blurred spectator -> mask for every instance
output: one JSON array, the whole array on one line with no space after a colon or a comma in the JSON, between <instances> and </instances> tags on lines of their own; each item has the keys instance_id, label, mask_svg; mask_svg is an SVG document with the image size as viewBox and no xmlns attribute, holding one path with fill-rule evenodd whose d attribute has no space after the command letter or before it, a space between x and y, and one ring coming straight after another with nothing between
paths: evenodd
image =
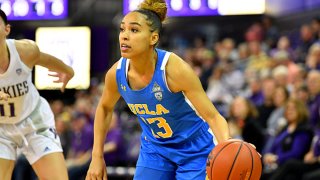
<instances>
[{"instance_id":1,"label":"blurred spectator","mask_svg":"<svg viewBox=\"0 0 320 180\"><path fill-rule=\"evenodd\" d=\"M234 63L234 61L230 60L229 60L223 65L224 69L223 78L223 82L226 86L229 92L234 96L239 94L239 93L242 89L244 87L245 81L244 77L243 72L235 68Z\"/></svg>"},{"instance_id":2,"label":"blurred spectator","mask_svg":"<svg viewBox=\"0 0 320 180\"><path fill-rule=\"evenodd\" d=\"M231 94L224 83L223 82L223 76L224 70L222 66L218 66L211 72L213 73L209 80L208 88L206 91L206 93L208 97L211 101L215 105L217 109L220 113L225 115L226 113L228 104L232 101L233 98Z\"/></svg>"},{"instance_id":3,"label":"blurred spectator","mask_svg":"<svg viewBox=\"0 0 320 180\"><path fill-rule=\"evenodd\" d=\"M202 72L199 77L201 82L204 89L205 91L208 87L208 80L211 75L212 71L213 70L215 65L215 61L213 52L209 50L206 50L202 53L201 58L201 62L202 62L201 66L201 70Z\"/></svg>"},{"instance_id":4,"label":"blurred spectator","mask_svg":"<svg viewBox=\"0 0 320 180\"><path fill-rule=\"evenodd\" d=\"M251 25L248 29L245 34L245 39L247 42L258 41L256 42L261 42L263 39L263 28L261 24L259 23L255 23Z\"/></svg>"},{"instance_id":5,"label":"blurred spectator","mask_svg":"<svg viewBox=\"0 0 320 180\"><path fill-rule=\"evenodd\" d=\"M305 155L303 160L297 159L291 159L285 162L282 167L280 167L270 179L271 180L316 180L320 179L320 131L319 126L316 131L314 136L312 145L308 153Z\"/></svg>"},{"instance_id":6,"label":"blurred spectator","mask_svg":"<svg viewBox=\"0 0 320 180\"><path fill-rule=\"evenodd\" d=\"M71 121L64 112L63 114L58 115L55 119L57 120L55 122L57 134L59 135L63 151L64 157L66 158L68 157L68 153L70 148L71 140L70 122Z\"/></svg>"},{"instance_id":7,"label":"blurred spectator","mask_svg":"<svg viewBox=\"0 0 320 180\"><path fill-rule=\"evenodd\" d=\"M266 143L264 146L264 152L268 151L271 147L273 143L274 139L274 138L287 123L284 117L284 109L286 104L289 97L289 93L286 88L287 87L279 86L275 89L275 92L273 96L273 101L276 108L272 111L267 121L267 129L266 127L267 132L267 136Z\"/></svg>"},{"instance_id":8,"label":"blurred spectator","mask_svg":"<svg viewBox=\"0 0 320 180\"><path fill-rule=\"evenodd\" d=\"M184 52L181 57L183 57L186 62L192 66L194 66L195 62L194 64L193 59L194 54L193 53L193 49L189 48L187 48Z\"/></svg>"},{"instance_id":9,"label":"blurred spectator","mask_svg":"<svg viewBox=\"0 0 320 180\"><path fill-rule=\"evenodd\" d=\"M264 144L264 140L265 134L263 129L259 123L256 118L258 117L257 111L254 105L248 100L243 97L237 96L233 101L230 106L230 111L228 120L229 126L233 128L231 130L230 128L230 133L233 138L240 137L245 141L251 143L255 145L258 152L261 152L262 148ZM242 134L237 134L237 132L239 133L240 132Z\"/></svg>"},{"instance_id":10,"label":"blurred spectator","mask_svg":"<svg viewBox=\"0 0 320 180\"><path fill-rule=\"evenodd\" d=\"M247 89L244 90L244 96L250 100L255 106L259 106L259 105L263 104L264 98L262 91L262 83L260 79L256 76L255 76L247 79L248 86Z\"/></svg>"},{"instance_id":11,"label":"blurred spectator","mask_svg":"<svg viewBox=\"0 0 320 180\"><path fill-rule=\"evenodd\" d=\"M275 137L274 141L270 150L266 152L263 156L263 161L265 169L263 174L261 178L262 180L266 179L275 172L275 170L283 165L287 160L292 159L298 159L302 160L304 156L308 151L310 147L313 135L313 132L311 128L308 123L308 112L305 104L299 100L293 99L289 99L285 107L285 117L287 121L287 126Z\"/></svg>"},{"instance_id":12,"label":"blurred spectator","mask_svg":"<svg viewBox=\"0 0 320 180\"><path fill-rule=\"evenodd\" d=\"M309 99L309 94L307 86L303 85L304 86L301 86L297 89L296 94L296 98L300 100L304 103L307 104Z\"/></svg>"},{"instance_id":13,"label":"blurred spectator","mask_svg":"<svg viewBox=\"0 0 320 180\"><path fill-rule=\"evenodd\" d=\"M82 114L83 113L79 113L74 115L76 116L72 119L71 124L72 133L71 136L71 146L66 161L68 169L68 172L70 180L74 180L79 179L84 176L85 176L86 172L82 170L83 166L82 165L86 163L87 163L88 159L90 159L91 153L91 149L93 145L93 127L89 122L86 115Z\"/></svg>"},{"instance_id":14,"label":"blurred spectator","mask_svg":"<svg viewBox=\"0 0 320 180\"><path fill-rule=\"evenodd\" d=\"M126 156L126 165L129 166L135 166L140 152L141 138L141 128L138 122L138 120L136 116L130 111L131 112L120 111L122 112L119 112L121 122L121 129L126 129L122 135L125 143L126 148L125 158ZM128 107L126 104L124 106Z\"/></svg>"},{"instance_id":15,"label":"blurred spectator","mask_svg":"<svg viewBox=\"0 0 320 180\"><path fill-rule=\"evenodd\" d=\"M262 127L265 128L266 128L267 124L267 121L270 116L271 113L275 108L273 101L273 95L275 91L276 87L276 83L274 79L270 78L266 78L262 80L262 88L263 98L263 102L262 104L257 106L259 117L258 115L258 120Z\"/></svg>"},{"instance_id":16,"label":"blurred spectator","mask_svg":"<svg viewBox=\"0 0 320 180\"><path fill-rule=\"evenodd\" d=\"M88 117L90 113L90 108L92 104L90 101L90 99L88 95L86 94L84 94L83 97L80 97L76 99L76 101L74 105L74 109L75 111L84 115Z\"/></svg>"},{"instance_id":17,"label":"blurred spectator","mask_svg":"<svg viewBox=\"0 0 320 180\"><path fill-rule=\"evenodd\" d=\"M219 51L222 52L226 54L226 58L231 60L233 61L237 59L238 58L238 54L235 48L235 43L233 39L231 38L224 38L221 43L222 47L222 50Z\"/></svg>"},{"instance_id":18,"label":"blurred spectator","mask_svg":"<svg viewBox=\"0 0 320 180\"><path fill-rule=\"evenodd\" d=\"M90 92L88 92L90 96L90 101L92 105L92 108L94 111L94 113L92 112L92 114L96 113L95 112L95 107L96 107L99 102L99 99L102 94L103 89L104 85L104 81L102 81L95 77L91 77L89 90L88 91ZM101 79L103 79L102 77ZM92 110L90 111L93 111L93 110Z\"/></svg>"},{"instance_id":19,"label":"blurred spectator","mask_svg":"<svg viewBox=\"0 0 320 180\"><path fill-rule=\"evenodd\" d=\"M249 51L250 53L248 65L245 71L253 71L260 72L265 69L268 69L270 66L271 65L270 58L261 48L261 46L260 42L256 41L251 41L253 42L249 42L248 47L249 45Z\"/></svg>"},{"instance_id":20,"label":"blurred spectator","mask_svg":"<svg viewBox=\"0 0 320 180\"><path fill-rule=\"evenodd\" d=\"M63 104L62 100L56 99L58 100L52 100L54 101L50 102L50 106L54 114L54 116L56 116L62 113L64 108L64 102Z\"/></svg>"},{"instance_id":21,"label":"blurred spectator","mask_svg":"<svg viewBox=\"0 0 320 180\"><path fill-rule=\"evenodd\" d=\"M70 151L69 158L71 157L72 159L78 157L91 148L93 144L93 128L88 122L87 116L86 115L81 113L77 113L71 122L72 135L71 136L72 140L71 141L71 147Z\"/></svg>"},{"instance_id":22,"label":"blurred spectator","mask_svg":"<svg viewBox=\"0 0 320 180\"><path fill-rule=\"evenodd\" d=\"M320 123L320 72L315 70L308 72L307 81L307 85L310 96L310 98L308 102L308 104L310 115L310 122L313 127Z\"/></svg>"},{"instance_id":23,"label":"blurred spectator","mask_svg":"<svg viewBox=\"0 0 320 180\"><path fill-rule=\"evenodd\" d=\"M315 39L319 39L320 37L319 38L320 30L320 16L317 16L313 18L311 22L311 26L313 33L313 34L315 38Z\"/></svg>"},{"instance_id":24,"label":"blurred spectator","mask_svg":"<svg viewBox=\"0 0 320 180\"><path fill-rule=\"evenodd\" d=\"M290 45L290 41L288 37L286 36L281 36L278 41L277 44L276 48L274 48L270 51L270 55L272 58L276 58L274 57L276 56L278 52L283 52L281 53L285 52L286 54L286 58L292 61L293 61L294 57L294 52Z\"/></svg>"},{"instance_id":25,"label":"blurred spectator","mask_svg":"<svg viewBox=\"0 0 320 180\"><path fill-rule=\"evenodd\" d=\"M235 58L235 68L240 70L240 71L244 72L248 64L249 52L249 51L248 47L246 43L242 43L238 45L238 47L237 52L238 50L238 56L236 60Z\"/></svg>"},{"instance_id":26,"label":"blurred spectator","mask_svg":"<svg viewBox=\"0 0 320 180\"><path fill-rule=\"evenodd\" d=\"M298 71L296 75L294 76L293 81L290 85L289 83L290 88L289 86L289 90L290 92L292 97L296 97L296 93L300 88L304 86L305 88L306 86L306 82L307 72L305 68L301 66L298 66Z\"/></svg>"},{"instance_id":27,"label":"blurred spectator","mask_svg":"<svg viewBox=\"0 0 320 180\"><path fill-rule=\"evenodd\" d=\"M282 65L281 65L279 66L278 66L273 69L272 70L272 78L275 80L276 86L282 86L287 88L288 82L288 68L286 66Z\"/></svg>"},{"instance_id":28,"label":"blurred spectator","mask_svg":"<svg viewBox=\"0 0 320 180\"><path fill-rule=\"evenodd\" d=\"M126 158L125 145L122 139L122 133L119 127L118 114L114 113L111 120L109 130L105 141L104 148L104 157L107 164L107 166L124 166L123 161L127 159ZM84 151L78 160L70 160L74 162L67 161L70 163L68 169L69 176L70 180L77 180L82 178L85 177L91 161L91 148L90 150Z\"/></svg>"},{"instance_id":29,"label":"blurred spectator","mask_svg":"<svg viewBox=\"0 0 320 180\"><path fill-rule=\"evenodd\" d=\"M141 132L139 131L134 131L130 136L129 140L127 140L128 142L127 147L126 158L126 164L129 166L135 166L139 156L141 141Z\"/></svg>"},{"instance_id":30,"label":"blurred spectator","mask_svg":"<svg viewBox=\"0 0 320 180\"><path fill-rule=\"evenodd\" d=\"M312 30L311 26L307 24L303 25L302 25L300 29L300 42L299 42L297 47L295 50L295 61L296 63L300 63L304 64L306 63L306 59L308 51L311 46L315 41Z\"/></svg>"},{"instance_id":31,"label":"blurred spectator","mask_svg":"<svg viewBox=\"0 0 320 180\"><path fill-rule=\"evenodd\" d=\"M287 75L286 82L289 85L293 83L296 77L297 76L298 76L300 69L300 67L293 62L290 58L288 52L284 51L277 51L273 56L273 63L275 68L277 68L279 66L285 66L287 69Z\"/></svg>"},{"instance_id":32,"label":"blurred spectator","mask_svg":"<svg viewBox=\"0 0 320 180\"><path fill-rule=\"evenodd\" d=\"M316 44L313 44L310 48L308 52L308 54L306 58L306 65L308 70L320 70L320 44L314 43Z\"/></svg>"},{"instance_id":33,"label":"blurred spectator","mask_svg":"<svg viewBox=\"0 0 320 180\"><path fill-rule=\"evenodd\" d=\"M193 59L192 60L194 64L197 64L202 65L203 61L203 57L202 57L204 52L208 50L205 45L206 43L206 38L204 37L195 37L194 40L193 44L194 46L192 51L193 55Z\"/></svg>"},{"instance_id":34,"label":"blurred spectator","mask_svg":"<svg viewBox=\"0 0 320 180\"><path fill-rule=\"evenodd\" d=\"M126 146L123 139L122 135L122 131L119 127L119 117L117 113L113 113L112 120L111 120L107 136L105 141L104 148L104 156L107 166L116 166L123 165L123 161L126 160L125 150Z\"/></svg>"},{"instance_id":35,"label":"blurred spectator","mask_svg":"<svg viewBox=\"0 0 320 180\"><path fill-rule=\"evenodd\" d=\"M268 46L268 47L273 48L276 44L277 41L279 37L279 31L277 27L275 25L273 19L269 16L263 16L262 19L262 25L264 33L264 40Z\"/></svg>"}]
</instances>

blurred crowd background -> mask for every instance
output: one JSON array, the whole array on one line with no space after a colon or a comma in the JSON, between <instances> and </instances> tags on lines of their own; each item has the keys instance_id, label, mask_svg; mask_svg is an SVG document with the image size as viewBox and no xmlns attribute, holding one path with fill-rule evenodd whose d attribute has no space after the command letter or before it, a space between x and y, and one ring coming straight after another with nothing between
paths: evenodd
<instances>
[{"instance_id":1,"label":"blurred crowd background","mask_svg":"<svg viewBox=\"0 0 320 180\"><path fill-rule=\"evenodd\" d=\"M232 137L242 139L255 145L257 150L261 154L264 167L262 179L271 179L282 173L284 168L297 162L304 164L312 164L312 171L320 173L320 144L319 139L320 131L320 2L314 9L300 11L277 16L268 14L209 17L170 18L165 27L159 47L176 53L189 63L199 77L204 88L209 98L223 116L227 119ZM81 5L76 11L76 6L80 5L80 1L74 1L74 5L70 2L72 25L88 25L92 30L92 55L90 88L82 90L69 89L63 94L55 90L41 90L40 94L48 100L55 115L56 125L56 130L60 137L67 162L70 179L79 179L83 178L89 165L93 140L93 123L95 110L104 86L104 76L109 67L120 58L117 41L118 23L122 16L119 12L121 8L117 2L110 0L110 6L118 7L117 11L109 8L104 20L97 20L96 12L86 11ZM108 168L109 179L131 179L134 172L134 167L139 153L140 143L140 128L135 116L131 113L122 98L117 104L109 132L105 144L105 157ZM27 38L34 39L34 30L38 25L53 26L52 22L24 22L18 21L13 23L11 38ZM35 179L35 175L24 157L20 156L15 168L14 179ZM290 178L302 179L303 172ZM57 26L63 26L68 22L60 21Z\"/></svg>"}]
</instances>

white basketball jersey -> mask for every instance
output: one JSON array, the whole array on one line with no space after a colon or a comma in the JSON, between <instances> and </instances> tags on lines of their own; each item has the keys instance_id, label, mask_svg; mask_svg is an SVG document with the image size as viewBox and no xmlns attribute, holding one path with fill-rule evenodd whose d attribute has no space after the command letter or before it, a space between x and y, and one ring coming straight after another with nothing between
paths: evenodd
<instances>
[{"instance_id":1,"label":"white basketball jersey","mask_svg":"<svg viewBox=\"0 0 320 180\"><path fill-rule=\"evenodd\" d=\"M6 41L10 54L10 59L9 66L6 72L0 75L0 91L4 92L10 95L8 101L0 100L0 123L12 124L20 121L24 119L32 113L39 101L40 95L35 87L32 82L32 70L28 67L22 62L18 53L13 39L7 39Z\"/></svg>"}]
</instances>

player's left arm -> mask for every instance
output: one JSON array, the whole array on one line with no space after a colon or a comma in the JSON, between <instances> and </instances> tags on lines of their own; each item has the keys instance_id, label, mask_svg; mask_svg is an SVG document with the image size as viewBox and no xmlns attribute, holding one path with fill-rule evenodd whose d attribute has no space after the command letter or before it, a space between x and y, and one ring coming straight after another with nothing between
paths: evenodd
<instances>
[{"instance_id":1,"label":"player's left arm","mask_svg":"<svg viewBox=\"0 0 320 180\"><path fill-rule=\"evenodd\" d=\"M192 69L188 64L175 54L171 54L166 68L167 76L167 80L169 88L174 92L178 92L182 91L185 95L191 102L201 117L208 123L216 138L219 143L226 140L230 138L228 125L226 121L217 110L207 96L202 87L201 83L199 79Z\"/></svg>"},{"instance_id":2,"label":"player's left arm","mask_svg":"<svg viewBox=\"0 0 320 180\"><path fill-rule=\"evenodd\" d=\"M23 40L16 40L15 43L20 56L22 61L30 68L32 68L36 65L40 65L50 70L49 71L55 72L57 74L51 74L49 75L59 78L53 82L59 83L63 83L61 90L63 92L66 86L70 79L74 76L74 72L72 68L68 66L59 59L51 55L41 52L35 42L31 40L25 40L27 39Z\"/></svg>"}]
</instances>

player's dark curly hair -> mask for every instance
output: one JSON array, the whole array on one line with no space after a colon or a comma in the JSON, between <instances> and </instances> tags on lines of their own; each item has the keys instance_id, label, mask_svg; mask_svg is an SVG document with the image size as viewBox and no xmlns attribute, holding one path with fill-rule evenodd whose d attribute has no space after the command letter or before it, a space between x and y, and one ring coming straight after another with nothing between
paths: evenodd
<instances>
[{"instance_id":1,"label":"player's dark curly hair","mask_svg":"<svg viewBox=\"0 0 320 180\"><path fill-rule=\"evenodd\" d=\"M167 11L167 6L164 0L145 0L139 5L137 10L134 10L134 12L138 12L145 15L146 17L147 22L151 29L151 33L152 32L156 31L160 34L162 30L162 22L166 19Z\"/></svg>"},{"instance_id":2,"label":"player's dark curly hair","mask_svg":"<svg viewBox=\"0 0 320 180\"><path fill-rule=\"evenodd\" d=\"M6 26L8 24L7 17L7 15L3 12L5 11L0 10L0 16L3 20Z\"/></svg>"}]
</instances>

